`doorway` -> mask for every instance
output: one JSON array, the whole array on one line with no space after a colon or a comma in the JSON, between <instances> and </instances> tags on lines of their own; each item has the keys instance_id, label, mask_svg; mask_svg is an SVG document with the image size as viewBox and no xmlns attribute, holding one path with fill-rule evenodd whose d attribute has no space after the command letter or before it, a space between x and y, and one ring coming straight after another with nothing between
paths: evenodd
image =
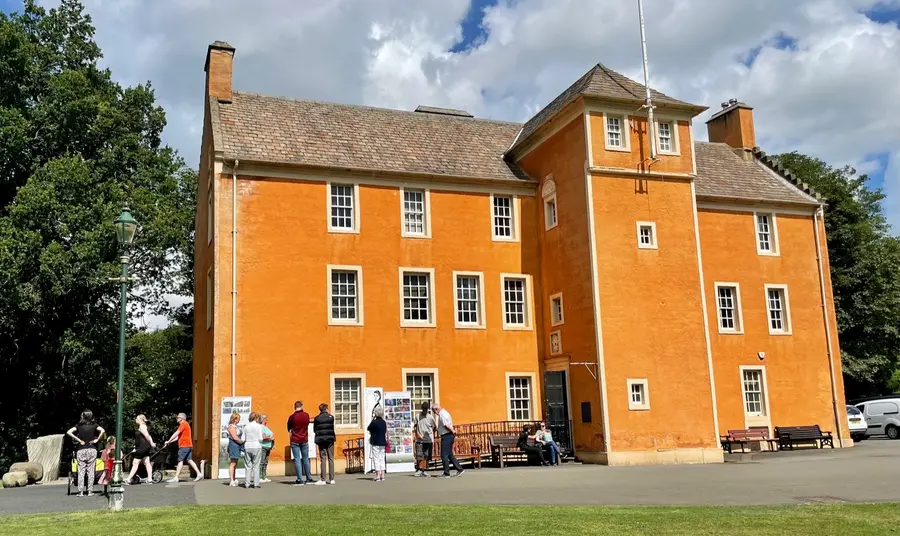
<instances>
[{"instance_id":1,"label":"doorway","mask_svg":"<svg viewBox=\"0 0 900 536\"><path fill-rule=\"evenodd\" d=\"M547 424L561 450L568 453L572 453L571 430L571 424L569 418L569 413L566 370L559 371L548 371L544 372L545 403L547 411L546 416Z\"/></svg>"}]
</instances>

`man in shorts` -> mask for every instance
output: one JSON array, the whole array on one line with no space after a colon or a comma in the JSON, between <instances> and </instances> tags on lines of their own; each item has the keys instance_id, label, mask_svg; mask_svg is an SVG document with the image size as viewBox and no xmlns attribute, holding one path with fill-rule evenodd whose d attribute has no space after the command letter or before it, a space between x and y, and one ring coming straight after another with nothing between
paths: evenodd
<instances>
[{"instance_id":1,"label":"man in shorts","mask_svg":"<svg viewBox=\"0 0 900 536\"><path fill-rule=\"evenodd\" d=\"M430 411L430 405L428 401L424 401L421 405L421 411L414 426L415 448L415 455L417 463L417 471L414 476L427 476L428 465L433 455L433 443L435 427L436 427L434 417Z\"/></svg>"},{"instance_id":2,"label":"man in shorts","mask_svg":"<svg viewBox=\"0 0 900 536\"><path fill-rule=\"evenodd\" d=\"M187 462L197 475L194 481L199 481L203 479L203 476L196 464L192 459L192 433L190 425L188 424L186 414L180 412L177 416L178 428L166 442L164 446L178 440L178 461L174 477L166 482L173 483L177 483L184 463Z\"/></svg>"}]
</instances>

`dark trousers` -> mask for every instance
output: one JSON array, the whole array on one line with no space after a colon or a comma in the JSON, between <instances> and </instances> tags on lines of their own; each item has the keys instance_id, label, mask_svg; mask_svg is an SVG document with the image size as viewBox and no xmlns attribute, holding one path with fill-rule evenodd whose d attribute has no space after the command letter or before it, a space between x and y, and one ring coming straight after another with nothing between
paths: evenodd
<instances>
[{"instance_id":1,"label":"dark trousers","mask_svg":"<svg viewBox=\"0 0 900 536\"><path fill-rule=\"evenodd\" d=\"M527 453L529 457L533 456L537 456L542 464L546 463L544 455L543 448L539 446L531 445L519 445L519 449Z\"/></svg>"},{"instance_id":2,"label":"dark trousers","mask_svg":"<svg viewBox=\"0 0 900 536\"><path fill-rule=\"evenodd\" d=\"M443 466L443 475L450 475L450 468L451 462L455 469L459 472L463 470L457 459L452 452L455 438L452 433L448 433L441 436L441 455Z\"/></svg>"}]
</instances>

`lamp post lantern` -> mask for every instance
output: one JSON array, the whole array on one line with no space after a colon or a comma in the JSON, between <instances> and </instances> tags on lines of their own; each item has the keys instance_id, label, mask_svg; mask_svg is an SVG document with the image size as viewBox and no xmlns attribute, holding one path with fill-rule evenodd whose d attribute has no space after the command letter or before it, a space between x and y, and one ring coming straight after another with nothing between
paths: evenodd
<instances>
[{"instance_id":1,"label":"lamp post lantern","mask_svg":"<svg viewBox=\"0 0 900 536\"><path fill-rule=\"evenodd\" d=\"M111 279L120 284L121 294L120 336L117 398L116 421L116 439L115 458L112 478L110 483L109 506L110 510L121 511L124 506L124 495L122 457L121 453L122 441L123 401L125 352L127 284L132 280L128 275L128 265L130 261L126 248L132 243L139 224L129 212L128 207L124 209L115 221L115 225L118 241L123 250L120 257L121 273L120 277Z\"/></svg>"}]
</instances>

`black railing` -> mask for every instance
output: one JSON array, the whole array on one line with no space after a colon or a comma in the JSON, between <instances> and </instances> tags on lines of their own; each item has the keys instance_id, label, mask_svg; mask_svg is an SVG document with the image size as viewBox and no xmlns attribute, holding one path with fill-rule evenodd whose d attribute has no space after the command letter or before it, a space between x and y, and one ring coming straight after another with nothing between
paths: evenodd
<instances>
[{"instance_id":1,"label":"black railing","mask_svg":"<svg viewBox=\"0 0 900 536\"><path fill-rule=\"evenodd\" d=\"M342 452L346 462L345 473L364 473L364 438L360 437L350 439L345 441L345 446Z\"/></svg>"}]
</instances>

